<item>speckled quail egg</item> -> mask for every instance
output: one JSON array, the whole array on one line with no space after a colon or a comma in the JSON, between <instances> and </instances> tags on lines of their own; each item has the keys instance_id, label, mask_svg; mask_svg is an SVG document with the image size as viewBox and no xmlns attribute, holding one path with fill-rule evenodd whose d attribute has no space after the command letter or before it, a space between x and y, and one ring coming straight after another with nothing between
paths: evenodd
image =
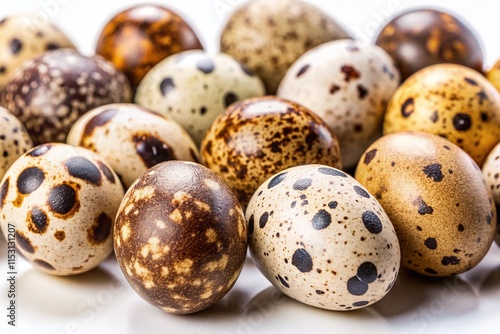
<instances>
[{"instance_id":1,"label":"speckled quail egg","mask_svg":"<svg viewBox=\"0 0 500 334\"><path fill-rule=\"evenodd\" d=\"M330 310L352 310L372 304L379 300L390 290L396 279L400 264L400 251L397 236L390 220L376 199L365 190L356 180L337 169L322 165L304 165L287 169L266 180L253 195L246 210L251 255L260 271L281 291L292 298L309 305Z\"/></svg>"},{"instance_id":2,"label":"speckled quail egg","mask_svg":"<svg viewBox=\"0 0 500 334\"><path fill-rule=\"evenodd\" d=\"M27 15L13 15L0 20L0 92L7 82L10 75L17 67L27 60L40 55L46 51L62 48L74 48L72 42L55 26L48 20L42 20L33 21L35 14Z\"/></svg>"},{"instance_id":3,"label":"speckled quail egg","mask_svg":"<svg viewBox=\"0 0 500 334\"><path fill-rule=\"evenodd\" d=\"M0 179L2 178L7 170L17 158L33 146L30 138L21 122L7 110L1 107L0 108L0 151L2 155L0 163Z\"/></svg>"},{"instance_id":4,"label":"speckled quail egg","mask_svg":"<svg viewBox=\"0 0 500 334\"><path fill-rule=\"evenodd\" d=\"M124 75L116 70L111 63L99 56L91 57L86 57L71 49L62 49L44 53L40 56L27 61L12 74L0 98L0 104L13 113L25 126L35 145L48 142L62 142L66 140L66 136L74 122L84 113L99 106L111 103L124 102L129 102L131 98L131 90L128 82Z\"/></svg>"},{"instance_id":5,"label":"speckled quail egg","mask_svg":"<svg viewBox=\"0 0 500 334\"><path fill-rule=\"evenodd\" d=\"M350 40L340 40L323 44L307 52L299 58L287 72L280 84L278 91L278 96L292 100L310 109L323 119L337 136L340 144L343 167L347 169L355 166L368 146L381 136L383 117L389 100L399 84L399 73L389 55L379 47L372 45L366 45Z\"/></svg>"},{"instance_id":6,"label":"speckled quail egg","mask_svg":"<svg viewBox=\"0 0 500 334\"><path fill-rule=\"evenodd\" d=\"M232 192L216 174L201 165L192 162L168 161L156 165L138 179L129 189L122 202L117 216L114 233L115 254L124 275L134 290L146 301L168 313L183 314L198 312L213 305L231 289L239 276L246 256L247 242L246 224L241 207Z\"/></svg>"},{"instance_id":7,"label":"speckled quail egg","mask_svg":"<svg viewBox=\"0 0 500 334\"><path fill-rule=\"evenodd\" d=\"M487 71L486 76L490 82L494 85L497 90L500 91L500 59Z\"/></svg>"},{"instance_id":8,"label":"speckled quail egg","mask_svg":"<svg viewBox=\"0 0 500 334\"><path fill-rule=\"evenodd\" d=\"M249 99L234 104L215 120L204 138L201 148L201 157L204 164L223 178L236 195L243 206L247 204L255 190L270 176L283 169L301 164L318 163L340 168L341 164L339 145L336 137L322 120L308 109L298 104L272 96Z\"/></svg>"},{"instance_id":9,"label":"speckled quail egg","mask_svg":"<svg viewBox=\"0 0 500 334\"><path fill-rule=\"evenodd\" d=\"M274 94L282 78L290 66L306 51L320 44L339 39L349 38L348 33L335 21L313 5L302 1L292 0L256 0L247 2L233 13L223 29L220 44L220 51L229 54L249 68L262 78L268 94Z\"/></svg>"},{"instance_id":10,"label":"speckled quail egg","mask_svg":"<svg viewBox=\"0 0 500 334\"><path fill-rule=\"evenodd\" d=\"M500 222L498 218L498 214L500 213L500 143L495 146L495 147L490 153L487 158L482 168L483 174L490 189L491 189L496 206L497 212L497 230L496 241L500 246Z\"/></svg>"},{"instance_id":11,"label":"speckled quail egg","mask_svg":"<svg viewBox=\"0 0 500 334\"><path fill-rule=\"evenodd\" d=\"M500 137L500 94L490 82L478 72L460 65L446 64L440 64L426 68L412 76L397 89L390 102L384 120L384 134L405 131L421 131L441 136L449 140L467 152L480 167L489 153L498 142Z\"/></svg>"},{"instance_id":12,"label":"speckled quail egg","mask_svg":"<svg viewBox=\"0 0 500 334\"><path fill-rule=\"evenodd\" d=\"M402 264L413 271L430 276L447 276L461 273L474 267L484 258L492 243L496 226L496 209L489 189L477 164L462 150L447 140L431 134L414 132L404 132L384 136L368 148L357 167L356 178L370 193L374 194L385 210L395 227L400 243L402 255Z\"/></svg>"},{"instance_id":13,"label":"speckled quail egg","mask_svg":"<svg viewBox=\"0 0 500 334\"><path fill-rule=\"evenodd\" d=\"M201 51L186 51L170 57L161 62L149 72L139 86L135 98L136 103L159 113L167 115L184 127L198 145L215 118L224 111L226 107L239 100L252 97L265 95L264 88L260 79L231 57L225 54L209 55Z\"/></svg>"},{"instance_id":14,"label":"speckled quail egg","mask_svg":"<svg viewBox=\"0 0 500 334\"><path fill-rule=\"evenodd\" d=\"M198 151L193 141L182 127L168 117L163 117L142 107L131 104L112 104L97 108L84 114L74 125L68 135L67 144L84 147L99 154L113 169L121 179L125 187L129 187L136 179L150 168L161 162L171 160L199 161Z\"/></svg>"},{"instance_id":15,"label":"speckled quail egg","mask_svg":"<svg viewBox=\"0 0 500 334\"><path fill-rule=\"evenodd\" d=\"M0 188L0 213L2 217L0 222L3 233L6 237L9 224L14 224L16 231L16 240L17 250L36 268L44 272L55 275L72 275L85 272L97 266L110 255L113 249L112 227L114 219L124 193L122 186L113 170L98 156L89 150L60 143L50 143L35 147L23 155L9 168L2 181Z\"/></svg>"}]
</instances>

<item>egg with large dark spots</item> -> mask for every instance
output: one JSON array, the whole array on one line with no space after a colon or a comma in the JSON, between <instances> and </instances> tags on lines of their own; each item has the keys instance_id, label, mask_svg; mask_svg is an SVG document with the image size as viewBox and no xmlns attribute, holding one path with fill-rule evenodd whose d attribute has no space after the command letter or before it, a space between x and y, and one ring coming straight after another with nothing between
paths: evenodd
<instances>
[{"instance_id":1,"label":"egg with large dark spots","mask_svg":"<svg viewBox=\"0 0 500 334\"><path fill-rule=\"evenodd\" d=\"M341 168L339 145L336 137L330 130L325 122L308 109L296 103L283 99L271 96L244 100L231 106L213 122L202 143L201 154L203 163L222 177L229 186L235 193L243 206L247 204L254 191L269 177L281 170L293 166L310 163L319 163Z\"/></svg>"},{"instance_id":2,"label":"egg with large dark spots","mask_svg":"<svg viewBox=\"0 0 500 334\"><path fill-rule=\"evenodd\" d=\"M357 309L377 302L391 289L399 272L400 260L400 251L397 236L390 220L376 199L354 179L338 169L323 165L303 165L284 170L266 180L254 193L246 210L251 255L260 271L283 293L303 303L320 308L343 311Z\"/></svg>"},{"instance_id":3,"label":"egg with large dark spots","mask_svg":"<svg viewBox=\"0 0 500 334\"><path fill-rule=\"evenodd\" d=\"M488 186L492 192L495 203L497 209L497 213L500 212L500 143L495 146L488 156L482 169L486 182ZM498 213L497 216L497 230L496 241L500 246L500 223L498 220Z\"/></svg>"},{"instance_id":4,"label":"egg with large dark spots","mask_svg":"<svg viewBox=\"0 0 500 334\"><path fill-rule=\"evenodd\" d=\"M374 194L388 215L395 227L400 243L402 255L402 264L413 271L430 276L448 276L464 272L476 266L488 252L494 237L497 217L494 202L490 191L479 168L469 155L452 143L435 135L415 132L403 132L384 136L369 147L361 159L356 171L356 178L370 193Z\"/></svg>"},{"instance_id":5,"label":"egg with large dark spots","mask_svg":"<svg viewBox=\"0 0 500 334\"><path fill-rule=\"evenodd\" d=\"M232 287L239 276L246 256L247 240L247 231L242 209L233 193L215 173L196 163L176 161L169 161L158 164L143 175L130 187L122 202L117 215L114 237L115 253L123 273L134 290L149 303L169 313L182 314L194 313L210 307L223 297Z\"/></svg>"},{"instance_id":6,"label":"egg with large dark spots","mask_svg":"<svg viewBox=\"0 0 500 334\"><path fill-rule=\"evenodd\" d=\"M72 275L85 272L97 266L110 255L113 249L112 228L115 216L124 193L122 186L113 170L96 154L86 149L58 143L50 143L33 148L17 159L4 176L0 188L0 202L1 228L6 237L9 224L15 224L16 232L17 250L36 268L53 275Z\"/></svg>"}]
</instances>

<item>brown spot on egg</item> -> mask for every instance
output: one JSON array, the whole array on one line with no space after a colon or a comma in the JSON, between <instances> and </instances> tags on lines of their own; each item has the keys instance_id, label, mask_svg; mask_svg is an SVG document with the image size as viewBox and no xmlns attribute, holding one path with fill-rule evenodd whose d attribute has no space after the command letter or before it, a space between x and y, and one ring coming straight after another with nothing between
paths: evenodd
<instances>
[{"instance_id":1,"label":"brown spot on egg","mask_svg":"<svg viewBox=\"0 0 500 334\"><path fill-rule=\"evenodd\" d=\"M112 220L107 214L103 212L97 217L91 227L87 228L87 240L92 244L100 244L106 241L111 232Z\"/></svg>"},{"instance_id":2,"label":"brown spot on egg","mask_svg":"<svg viewBox=\"0 0 500 334\"><path fill-rule=\"evenodd\" d=\"M76 214L80 208L80 204L78 192L81 186L73 182L67 181L55 186L49 191L47 199L47 203L51 211L56 217L66 219L70 218Z\"/></svg>"},{"instance_id":3,"label":"brown spot on egg","mask_svg":"<svg viewBox=\"0 0 500 334\"><path fill-rule=\"evenodd\" d=\"M22 232L18 231L16 231L16 247L18 247L22 250L28 253L33 254L35 253L36 247L32 245L30 239L27 238Z\"/></svg>"},{"instance_id":4,"label":"brown spot on egg","mask_svg":"<svg viewBox=\"0 0 500 334\"><path fill-rule=\"evenodd\" d=\"M149 168L161 162L172 160L176 159L173 149L167 144L161 140L149 134L137 134L133 136L133 140L135 144L136 152L144 162L145 166Z\"/></svg>"},{"instance_id":5,"label":"brown spot on egg","mask_svg":"<svg viewBox=\"0 0 500 334\"><path fill-rule=\"evenodd\" d=\"M101 161L97 161L97 166L98 164L99 168L108 180L110 182L114 184L115 182L115 178L112 172L108 167L106 164Z\"/></svg>"},{"instance_id":6,"label":"brown spot on egg","mask_svg":"<svg viewBox=\"0 0 500 334\"><path fill-rule=\"evenodd\" d=\"M119 110L115 108L109 108L99 113L93 117L89 120L87 122L83 130L81 142L84 143L85 137L92 136L96 128L98 128L108 123L114 117L118 114Z\"/></svg>"},{"instance_id":7,"label":"brown spot on egg","mask_svg":"<svg viewBox=\"0 0 500 334\"><path fill-rule=\"evenodd\" d=\"M49 219L46 214L42 209L38 207L34 207L28 214L26 218L26 220L28 224L28 228L31 232L39 234L42 234L46 232L49 224Z\"/></svg>"},{"instance_id":8,"label":"brown spot on egg","mask_svg":"<svg viewBox=\"0 0 500 334\"><path fill-rule=\"evenodd\" d=\"M6 198L8 194L9 184L9 178L6 178L2 185L0 189L0 210L5 204Z\"/></svg>"},{"instance_id":9,"label":"brown spot on egg","mask_svg":"<svg viewBox=\"0 0 500 334\"><path fill-rule=\"evenodd\" d=\"M61 242L62 241L64 240L66 236L64 231L62 230L57 230L54 234L54 236L57 240ZM81 267L80 268L81 270Z\"/></svg>"},{"instance_id":10,"label":"brown spot on egg","mask_svg":"<svg viewBox=\"0 0 500 334\"><path fill-rule=\"evenodd\" d=\"M360 72L356 70L353 66L347 65L343 65L340 69L341 71L344 75L344 81L349 82L349 81L354 80L360 78Z\"/></svg>"}]
</instances>

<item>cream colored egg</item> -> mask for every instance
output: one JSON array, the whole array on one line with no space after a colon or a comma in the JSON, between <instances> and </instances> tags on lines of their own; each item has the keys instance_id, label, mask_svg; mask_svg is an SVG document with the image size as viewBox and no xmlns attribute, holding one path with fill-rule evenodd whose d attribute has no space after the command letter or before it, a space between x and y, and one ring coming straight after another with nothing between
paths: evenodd
<instances>
[{"instance_id":1,"label":"cream colored egg","mask_svg":"<svg viewBox=\"0 0 500 334\"><path fill-rule=\"evenodd\" d=\"M497 211L497 230L496 241L500 246L500 225L498 225L498 214L500 211L500 143L495 146L495 147L490 153L487 158L483 166L482 170L488 186L492 192L494 201L496 205Z\"/></svg>"}]
</instances>

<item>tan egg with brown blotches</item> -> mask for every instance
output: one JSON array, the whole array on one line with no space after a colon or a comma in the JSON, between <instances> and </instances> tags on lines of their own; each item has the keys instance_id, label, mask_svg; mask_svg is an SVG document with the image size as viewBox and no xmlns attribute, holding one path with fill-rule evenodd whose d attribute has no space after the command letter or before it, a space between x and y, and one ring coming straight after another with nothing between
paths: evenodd
<instances>
[{"instance_id":1,"label":"tan egg with brown blotches","mask_svg":"<svg viewBox=\"0 0 500 334\"><path fill-rule=\"evenodd\" d=\"M437 136L418 132L402 132L382 137L369 147L357 167L356 178L370 193L374 194L393 223L400 242L403 266L423 275L443 277L462 273L476 266L488 252L494 238L496 226L496 208L490 191L477 164L460 148L448 141Z\"/></svg>"},{"instance_id":2,"label":"tan egg with brown blotches","mask_svg":"<svg viewBox=\"0 0 500 334\"><path fill-rule=\"evenodd\" d=\"M497 209L497 213L500 212L500 143L495 146L495 147L490 153L487 158L482 168L483 174L486 180L487 184L492 192L495 203ZM500 246L500 225L499 223L496 237L496 241ZM498 223L498 214L497 216L497 225Z\"/></svg>"},{"instance_id":3,"label":"tan egg with brown blotches","mask_svg":"<svg viewBox=\"0 0 500 334\"><path fill-rule=\"evenodd\" d=\"M169 313L180 314L194 313L210 307L222 298L232 287L238 278L246 258L247 240L246 224L242 209L233 193L215 173L196 163L176 161L168 161L156 165L138 179L129 189L122 202L117 215L114 233L115 254L125 277L137 294L151 304Z\"/></svg>"}]
</instances>

